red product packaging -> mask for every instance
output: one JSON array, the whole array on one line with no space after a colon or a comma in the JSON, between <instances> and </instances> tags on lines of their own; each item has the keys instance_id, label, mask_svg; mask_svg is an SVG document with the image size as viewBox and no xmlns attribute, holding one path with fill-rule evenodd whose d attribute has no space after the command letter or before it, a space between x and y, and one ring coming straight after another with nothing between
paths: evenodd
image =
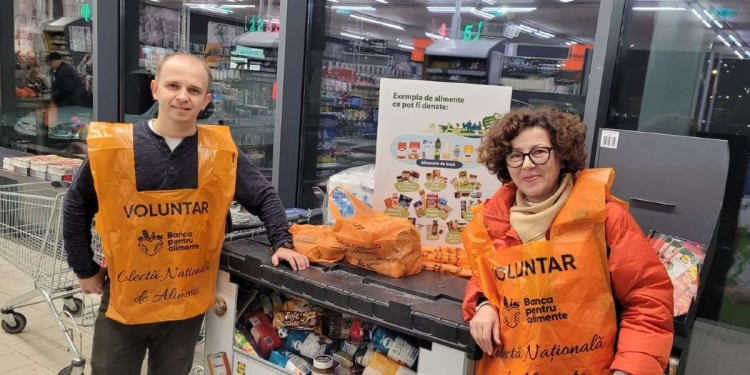
<instances>
[{"instance_id":1,"label":"red product packaging","mask_svg":"<svg viewBox=\"0 0 750 375\"><path fill-rule=\"evenodd\" d=\"M356 317L352 322L351 327L349 331L349 340L357 342L365 340L369 340L373 331L375 327L373 324L366 322Z\"/></svg>"},{"instance_id":2,"label":"red product packaging","mask_svg":"<svg viewBox=\"0 0 750 375\"><path fill-rule=\"evenodd\" d=\"M252 328L257 326L263 324L270 326L272 325L271 321L269 316L265 314L262 310L255 310L257 311L248 312L242 315L240 322L249 328Z\"/></svg>"},{"instance_id":3,"label":"red product packaging","mask_svg":"<svg viewBox=\"0 0 750 375\"><path fill-rule=\"evenodd\" d=\"M277 329L275 329L269 324L261 324L250 329L250 332L253 338L262 352L264 358L267 358L271 351L277 349L283 345L283 341L279 337Z\"/></svg>"}]
</instances>

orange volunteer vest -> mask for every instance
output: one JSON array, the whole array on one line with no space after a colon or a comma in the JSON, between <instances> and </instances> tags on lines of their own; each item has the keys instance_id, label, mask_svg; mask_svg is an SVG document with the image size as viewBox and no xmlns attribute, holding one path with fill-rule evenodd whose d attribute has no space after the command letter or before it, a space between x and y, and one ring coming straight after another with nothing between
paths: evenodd
<instances>
[{"instance_id":1,"label":"orange volunteer vest","mask_svg":"<svg viewBox=\"0 0 750 375\"><path fill-rule=\"evenodd\" d=\"M614 171L610 169L593 169L580 172L568 201L551 224L549 240L534 242L495 251L483 220L484 204L474 208L475 215L463 234L463 241L470 259L473 273L479 280L484 295L499 312L501 345L496 345L491 356L485 354L477 368L477 374L486 375L610 375L609 367L613 360L617 326L616 315L609 277L605 232L606 204L614 177Z\"/></svg>"},{"instance_id":2,"label":"orange volunteer vest","mask_svg":"<svg viewBox=\"0 0 750 375\"><path fill-rule=\"evenodd\" d=\"M99 203L99 211L96 217L96 229L101 236L110 284L110 298L106 317L125 324L139 324L188 319L204 313L213 305L219 259L223 243L227 214L235 192L237 150L227 127L198 125L198 188L160 191L138 191L136 187L132 124L91 123L87 138L89 160Z\"/></svg>"}]
</instances>

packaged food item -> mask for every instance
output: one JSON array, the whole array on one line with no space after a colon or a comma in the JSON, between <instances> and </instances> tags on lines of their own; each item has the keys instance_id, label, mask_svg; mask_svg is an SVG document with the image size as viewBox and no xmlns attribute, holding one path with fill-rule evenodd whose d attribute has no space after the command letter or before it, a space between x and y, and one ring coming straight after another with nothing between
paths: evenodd
<instances>
[{"instance_id":1,"label":"packaged food item","mask_svg":"<svg viewBox=\"0 0 750 375\"><path fill-rule=\"evenodd\" d=\"M265 324L261 324L252 328L250 331L252 337L258 345L263 358L267 358L271 351L277 349L283 345L283 343L278 334L278 331L270 325Z\"/></svg>"},{"instance_id":2,"label":"packaged food item","mask_svg":"<svg viewBox=\"0 0 750 375\"><path fill-rule=\"evenodd\" d=\"M417 373L391 360L380 353L375 353L369 363L365 368L363 375L417 375Z\"/></svg>"},{"instance_id":3,"label":"packaged food item","mask_svg":"<svg viewBox=\"0 0 750 375\"><path fill-rule=\"evenodd\" d=\"M445 209L447 206L447 199L443 197L439 197L438 200L438 208L441 210L445 210Z\"/></svg>"},{"instance_id":4,"label":"packaged food item","mask_svg":"<svg viewBox=\"0 0 750 375\"><path fill-rule=\"evenodd\" d=\"M290 330L313 331L319 330L321 323L318 312L313 311L281 311L274 314L273 327L276 328L285 328Z\"/></svg>"},{"instance_id":5,"label":"packaged food item","mask_svg":"<svg viewBox=\"0 0 750 375\"><path fill-rule=\"evenodd\" d=\"M313 364L312 375L333 375L334 371L334 362L332 357L328 355L321 355L313 358Z\"/></svg>"},{"instance_id":6,"label":"packaged food item","mask_svg":"<svg viewBox=\"0 0 750 375\"><path fill-rule=\"evenodd\" d=\"M425 214L425 208L422 202L423 201L418 201L414 203L414 209L417 216L418 217L420 218L424 216Z\"/></svg>"},{"instance_id":7,"label":"packaged food item","mask_svg":"<svg viewBox=\"0 0 750 375\"><path fill-rule=\"evenodd\" d=\"M288 351L277 351L275 350L270 353L269 360L272 363L291 372L296 375L307 375L312 374L313 368L307 360L295 354Z\"/></svg>"},{"instance_id":8,"label":"packaged food item","mask_svg":"<svg viewBox=\"0 0 750 375\"><path fill-rule=\"evenodd\" d=\"M410 177L411 172L407 170L403 170L401 176L401 180L404 182L408 182Z\"/></svg>"},{"instance_id":9,"label":"packaged food item","mask_svg":"<svg viewBox=\"0 0 750 375\"><path fill-rule=\"evenodd\" d=\"M240 319L240 322L249 328L252 328L259 325L263 324L267 325L271 325L271 321L269 317L262 310L256 310L243 314Z\"/></svg>"},{"instance_id":10,"label":"packaged food item","mask_svg":"<svg viewBox=\"0 0 750 375\"><path fill-rule=\"evenodd\" d=\"M427 208L437 208L438 204L438 195L436 194L428 194L427 197Z\"/></svg>"},{"instance_id":11,"label":"packaged food item","mask_svg":"<svg viewBox=\"0 0 750 375\"><path fill-rule=\"evenodd\" d=\"M469 182L466 171L459 171L458 175L459 185L460 186L466 186L470 183Z\"/></svg>"},{"instance_id":12,"label":"packaged food item","mask_svg":"<svg viewBox=\"0 0 750 375\"><path fill-rule=\"evenodd\" d=\"M335 351L332 355L333 360L338 363L342 366L348 368L354 367L354 362L353 358L354 354L350 355L347 355L341 352L337 351ZM357 346L354 347L357 348Z\"/></svg>"},{"instance_id":13,"label":"packaged food item","mask_svg":"<svg viewBox=\"0 0 750 375\"><path fill-rule=\"evenodd\" d=\"M398 142L397 145L398 152L397 154L397 158L400 159L405 159L406 157L406 142Z\"/></svg>"},{"instance_id":14,"label":"packaged food item","mask_svg":"<svg viewBox=\"0 0 750 375\"><path fill-rule=\"evenodd\" d=\"M323 320L323 328L322 332L325 336L330 338L334 340L349 340L349 336L352 326L354 318L334 316L326 316Z\"/></svg>"},{"instance_id":15,"label":"packaged food item","mask_svg":"<svg viewBox=\"0 0 750 375\"><path fill-rule=\"evenodd\" d=\"M409 145L410 148L409 159L418 159L419 157L420 141L415 141L417 142L410 142Z\"/></svg>"},{"instance_id":16,"label":"packaged food item","mask_svg":"<svg viewBox=\"0 0 750 375\"><path fill-rule=\"evenodd\" d=\"M384 199L384 201L386 208L393 208L393 199L391 197L387 197L389 198Z\"/></svg>"},{"instance_id":17,"label":"packaged food item","mask_svg":"<svg viewBox=\"0 0 750 375\"><path fill-rule=\"evenodd\" d=\"M373 343L376 350L386 355L391 359L410 368L413 367L416 362L419 355L419 349L408 342L402 336L397 334L397 333L379 326L373 334Z\"/></svg>"},{"instance_id":18,"label":"packaged food item","mask_svg":"<svg viewBox=\"0 0 750 375\"><path fill-rule=\"evenodd\" d=\"M207 366L211 375L231 375L231 368L227 356L225 352L220 352L207 355Z\"/></svg>"},{"instance_id":19,"label":"packaged food item","mask_svg":"<svg viewBox=\"0 0 750 375\"><path fill-rule=\"evenodd\" d=\"M472 145L465 145L464 150L464 162L468 162L466 163L472 162L473 158L474 150L474 146Z\"/></svg>"},{"instance_id":20,"label":"packaged food item","mask_svg":"<svg viewBox=\"0 0 750 375\"><path fill-rule=\"evenodd\" d=\"M401 206L403 208L408 209L413 199L405 195L401 194L399 198L399 206Z\"/></svg>"},{"instance_id":21,"label":"packaged food item","mask_svg":"<svg viewBox=\"0 0 750 375\"><path fill-rule=\"evenodd\" d=\"M240 330L235 329L235 346L237 347L247 354L255 356L259 356L257 347L257 343L253 342L251 344L252 337L250 337L250 341Z\"/></svg>"},{"instance_id":22,"label":"packaged food item","mask_svg":"<svg viewBox=\"0 0 750 375\"><path fill-rule=\"evenodd\" d=\"M341 355L342 354L348 357L353 358L359 348L359 347L362 342L355 342L348 340L342 340L339 347L341 351Z\"/></svg>"},{"instance_id":23,"label":"packaged food item","mask_svg":"<svg viewBox=\"0 0 750 375\"><path fill-rule=\"evenodd\" d=\"M427 172L426 175L426 181L429 182L433 182L433 174L431 172Z\"/></svg>"},{"instance_id":24,"label":"packaged food item","mask_svg":"<svg viewBox=\"0 0 750 375\"><path fill-rule=\"evenodd\" d=\"M358 318L354 318L351 328L349 332L349 339L353 341L358 342L369 340L372 337L372 333L376 327L374 324L364 321Z\"/></svg>"},{"instance_id":25,"label":"packaged food item","mask_svg":"<svg viewBox=\"0 0 750 375\"><path fill-rule=\"evenodd\" d=\"M420 176L420 173L416 171L411 171L410 174L409 178L409 182L415 183L416 182L417 182Z\"/></svg>"},{"instance_id":26,"label":"packaged food item","mask_svg":"<svg viewBox=\"0 0 750 375\"><path fill-rule=\"evenodd\" d=\"M433 142L428 140L423 140L422 143L422 154L421 158L423 159L427 159L433 155Z\"/></svg>"},{"instance_id":27,"label":"packaged food item","mask_svg":"<svg viewBox=\"0 0 750 375\"><path fill-rule=\"evenodd\" d=\"M441 170L437 169L436 169L434 170L433 171L433 180L437 178L440 179L442 177L442 173Z\"/></svg>"},{"instance_id":28,"label":"packaged food item","mask_svg":"<svg viewBox=\"0 0 750 375\"><path fill-rule=\"evenodd\" d=\"M309 302L297 299L289 299L281 305L281 311L290 311L305 312L312 311L313 307Z\"/></svg>"},{"instance_id":29,"label":"packaged food item","mask_svg":"<svg viewBox=\"0 0 750 375\"><path fill-rule=\"evenodd\" d=\"M354 362L358 365L363 367L367 367L371 360L374 355L375 355L376 351L373 343L368 343L368 344L360 346L354 357Z\"/></svg>"},{"instance_id":30,"label":"packaged food item","mask_svg":"<svg viewBox=\"0 0 750 375\"><path fill-rule=\"evenodd\" d=\"M307 358L315 358L316 356L328 354L332 353L335 343L330 339L312 332L300 331L291 331L284 346L284 349L296 354L301 355Z\"/></svg>"}]
</instances>

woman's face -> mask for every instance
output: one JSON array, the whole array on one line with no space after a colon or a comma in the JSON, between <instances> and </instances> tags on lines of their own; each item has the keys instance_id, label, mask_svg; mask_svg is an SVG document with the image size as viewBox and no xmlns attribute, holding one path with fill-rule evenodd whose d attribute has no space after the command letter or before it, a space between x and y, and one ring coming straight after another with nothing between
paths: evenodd
<instances>
[{"instance_id":1,"label":"woman's face","mask_svg":"<svg viewBox=\"0 0 750 375\"><path fill-rule=\"evenodd\" d=\"M529 202L535 203L539 203L544 201L555 194L559 186L559 179L562 167L562 162L559 158L553 149L549 156L549 160L545 163L541 165L535 165L529 156L524 157L523 163L520 167L514 168L507 166L512 180L518 188L526 197ZM552 145L548 131L540 127L532 127L522 130L511 142L512 152L529 153L536 149L552 147Z\"/></svg>"}]
</instances>

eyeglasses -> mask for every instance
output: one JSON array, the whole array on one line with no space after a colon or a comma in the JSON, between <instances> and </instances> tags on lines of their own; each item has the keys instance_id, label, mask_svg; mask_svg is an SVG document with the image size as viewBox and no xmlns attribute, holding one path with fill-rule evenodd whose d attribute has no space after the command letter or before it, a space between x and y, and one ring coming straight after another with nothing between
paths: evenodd
<instances>
[{"instance_id":1,"label":"eyeglasses","mask_svg":"<svg viewBox=\"0 0 750 375\"><path fill-rule=\"evenodd\" d=\"M506 156L506 163L508 167L513 168L518 168L522 166L524 162L526 157L528 156L530 161L536 166L545 164L549 161L551 153L555 148L549 147L540 147L533 149L527 153L523 153L519 151L512 152Z\"/></svg>"}]
</instances>

